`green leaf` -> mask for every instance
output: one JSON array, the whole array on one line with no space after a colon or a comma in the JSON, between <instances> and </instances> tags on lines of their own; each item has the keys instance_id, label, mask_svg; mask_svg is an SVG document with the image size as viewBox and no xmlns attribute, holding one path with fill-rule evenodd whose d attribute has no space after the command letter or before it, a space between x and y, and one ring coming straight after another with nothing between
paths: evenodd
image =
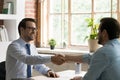
<instances>
[{"instance_id":1,"label":"green leaf","mask_svg":"<svg viewBox=\"0 0 120 80\"><path fill-rule=\"evenodd\" d=\"M56 44L56 43L55 39L50 39L48 44L52 46L55 46Z\"/></svg>"},{"instance_id":2,"label":"green leaf","mask_svg":"<svg viewBox=\"0 0 120 80\"><path fill-rule=\"evenodd\" d=\"M86 38L91 39L97 39L98 30L99 26L99 24L94 23L94 19L92 18L87 18L86 21L88 23L88 27L90 27L91 31L90 35L86 36L85 39L88 39Z\"/></svg>"}]
</instances>

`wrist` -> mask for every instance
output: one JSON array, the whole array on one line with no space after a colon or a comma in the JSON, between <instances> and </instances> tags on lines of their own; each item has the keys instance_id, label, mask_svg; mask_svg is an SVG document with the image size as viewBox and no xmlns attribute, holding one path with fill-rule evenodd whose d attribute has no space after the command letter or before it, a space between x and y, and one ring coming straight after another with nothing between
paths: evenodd
<instances>
[{"instance_id":1,"label":"wrist","mask_svg":"<svg viewBox=\"0 0 120 80\"><path fill-rule=\"evenodd\" d=\"M48 73L49 72L54 72L54 70L50 69L46 72Z\"/></svg>"}]
</instances>

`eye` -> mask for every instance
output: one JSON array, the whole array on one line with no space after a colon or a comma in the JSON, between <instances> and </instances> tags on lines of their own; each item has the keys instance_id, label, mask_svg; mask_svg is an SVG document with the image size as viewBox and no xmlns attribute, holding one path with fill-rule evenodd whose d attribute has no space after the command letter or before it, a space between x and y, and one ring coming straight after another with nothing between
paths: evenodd
<instances>
[{"instance_id":1,"label":"eye","mask_svg":"<svg viewBox=\"0 0 120 80\"><path fill-rule=\"evenodd\" d=\"M25 27L28 29L33 31L37 31L37 28L29 27Z\"/></svg>"}]
</instances>

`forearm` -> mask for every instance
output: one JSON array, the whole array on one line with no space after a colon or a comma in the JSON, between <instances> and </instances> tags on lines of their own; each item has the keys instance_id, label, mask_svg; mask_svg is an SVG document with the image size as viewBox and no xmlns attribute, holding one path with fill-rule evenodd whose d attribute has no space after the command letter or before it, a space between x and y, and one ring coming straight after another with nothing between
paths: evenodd
<instances>
[{"instance_id":1,"label":"forearm","mask_svg":"<svg viewBox=\"0 0 120 80\"><path fill-rule=\"evenodd\" d=\"M66 62L75 62L82 63L83 62L82 58L83 60L83 56L81 55L67 55L66 53L65 58Z\"/></svg>"},{"instance_id":2,"label":"forearm","mask_svg":"<svg viewBox=\"0 0 120 80\"><path fill-rule=\"evenodd\" d=\"M36 64L38 65L34 65L33 68L34 69L40 73L44 75L48 74L47 73L50 69L50 68L43 64Z\"/></svg>"}]
</instances>

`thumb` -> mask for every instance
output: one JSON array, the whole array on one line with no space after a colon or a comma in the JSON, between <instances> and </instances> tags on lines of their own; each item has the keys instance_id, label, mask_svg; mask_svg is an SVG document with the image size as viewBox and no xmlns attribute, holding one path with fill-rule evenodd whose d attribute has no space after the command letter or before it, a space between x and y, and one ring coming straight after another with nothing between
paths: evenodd
<instances>
[{"instance_id":1,"label":"thumb","mask_svg":"<svg viewBox=\"0 0 120 80\"><path fill-rule=\"evenodd\" d=\"M49 71L47 74L48 77L50 77Z\"/></svg>"}]
</instances>

